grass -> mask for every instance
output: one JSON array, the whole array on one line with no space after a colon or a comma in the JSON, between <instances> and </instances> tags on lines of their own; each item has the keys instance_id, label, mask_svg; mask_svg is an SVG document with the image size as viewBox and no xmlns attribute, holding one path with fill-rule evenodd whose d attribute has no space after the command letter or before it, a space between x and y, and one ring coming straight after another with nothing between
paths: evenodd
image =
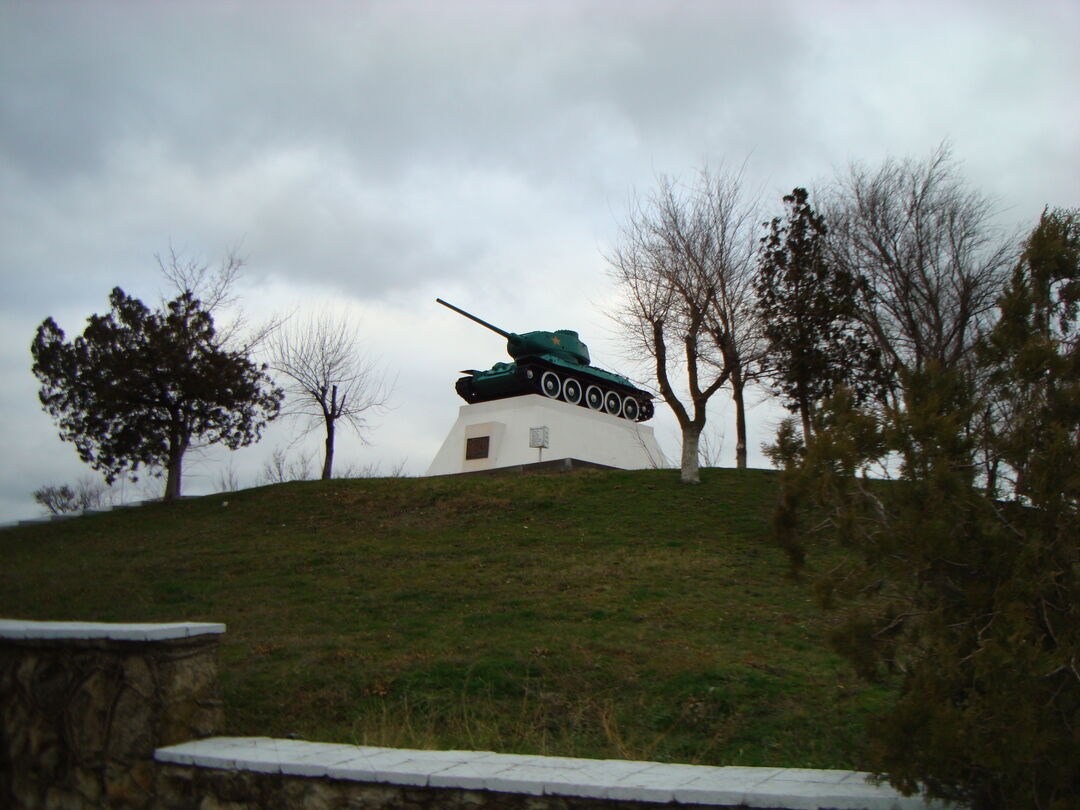
<instances>
[{"instance_id":1,"label":"grass","mask_svg":"<svg viewBox=\"0 0 1080 810\"><path fill-rule=\"evenodd\" d=\"M0 531L0 616L37 619L116 621L222 621L221 666L229 732L385 745L791 767L858 767L865 719L892 696L886 687L861 685L822 643L827 626L807 587L788 579L786 558L766 539L776 475L765 471L705 470L701 486L680 486L676 471L582 472L528 477L345 480L292 483Z\"/></svg>"}]
</instances>

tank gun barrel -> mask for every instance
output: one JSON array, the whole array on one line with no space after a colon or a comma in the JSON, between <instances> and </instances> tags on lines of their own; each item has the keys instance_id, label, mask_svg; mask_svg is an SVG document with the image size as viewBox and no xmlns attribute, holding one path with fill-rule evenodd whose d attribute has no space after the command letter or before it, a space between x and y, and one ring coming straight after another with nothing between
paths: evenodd
<instances>
[{"instance_id":1,"label":"tank gun barrel","mask_svg":"<svg viewBox=\"0 0 1080 810\"><path fill-rule=\"evenodd\" d=\"M514 362L498 362L488 371L473 369L462 372L465 376L457 380L455 387L459 395L470 404L535 394L562 401L571 406L577 406L635 422L645 421L653 415L652 396L649 392L637 389L625 377L591 366L587 347L574 330L532 331L521 334L505 331L440 298L436 302L505 338L507 352Z\"/></svg>"},{"instance_id":2,"label":"tank gun barrel","mask_svg":"<svg viewBox=\"0 0 1080 810\"><path fill-rule=\"evenodd\" d=\"M507 339L511 339L511 333L501 329L462 309L440 298L436 298L436 301L446 307L475 322L502 336Z\"/></svg>"}]
</instances>

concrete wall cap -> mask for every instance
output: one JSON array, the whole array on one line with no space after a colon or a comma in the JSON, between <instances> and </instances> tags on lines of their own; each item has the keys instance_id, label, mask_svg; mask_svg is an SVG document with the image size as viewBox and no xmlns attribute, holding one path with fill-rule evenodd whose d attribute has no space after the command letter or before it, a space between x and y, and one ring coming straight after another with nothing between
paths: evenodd
<instances>
[{"instance_id":1,"label":"concrete wall cap","mask_svg":"<svg viewBox=\"0 0 1080 810\"><path fill-rule=\"evenodd\" d=\"M311 776L407 786L492 791L509 793L668 803L675 802L770 808L856 810L936 810L945 806L917 796L905 797L888 787L872 784L863 772L799 769L701 766L615 760L598 760L462 751L432 751L348 746L262 738L212 738L156 749L155 758L159 763Z\"/></svg>"},{"instance_id":2,"label":"concrete wall cap","mask_svg":"<svg viewBox=\"0 0 1080 810\"><path fill-rule=\"evenodd\" d=\"M196 622L154 623L112 623L90 622L40 621L0 619L0 638L9 639L38 640L105 640L128 641L155 641L179 639L203 635L225 633L225 624Z\"/></svg>"}]
</instances>

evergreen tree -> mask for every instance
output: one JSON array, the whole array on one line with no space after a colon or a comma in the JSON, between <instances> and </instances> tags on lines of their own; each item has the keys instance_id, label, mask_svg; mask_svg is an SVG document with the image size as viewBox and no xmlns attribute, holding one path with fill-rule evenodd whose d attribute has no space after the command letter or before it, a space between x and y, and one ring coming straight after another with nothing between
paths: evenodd
<instances>
[{"instance_id":1,"label":"evergreen tree","mask_svg":"<svg viewBox=\"0 0 1080 810\"><path fill-rule=\"evenodd\" d=\"M757 310L767 342L765 366L767 376L784 397L784 406L801 417L804 435L810 435L812 414L815 404L832 393L840 383L848 384L862 398L874 389L878 357L865 331L855 319L856 301L862 280L829 262L826 251L827 226L823 218L812 209L805 188L796 188L782 199L787 209L786 218L776 217L768 225L769 233L763 240L756 280Z\"/></svg>"},{"instance_id":2,"label":"evergreen tree","mask_svg":"<svg viewBox=\"0 0 1080 810\"><path fill-rule=\"evenodd\" d=\"M811 554L810 536L845 546L849 552L817 582L823 602L845 608L831 641L867 678L887 668L901 676L897 703L872 723L868 766L908 793L924 787L932 796L966 804L973 810L1067 809L1080 797L1080 549L1080 339L1076 314L1080 293L1080 232L1077 211L1047 213L1026 242L1020 263L999 299L999 318L977 352L983 376L932 363L902 373L902 400L870 411L842 389L822 408L814 435L800 447L786 434L774 452L786 461L783 494L775 525L796 566ZM1000 458L1004 478L996 492L979 479L975 459L982 440ZM972 433L973 414L989 406L995 414L985 440ZM896 482L881 482L856 474L875 464L897 469Z\"/></svg>"},{"instance_id":3,"label":"evergreen tree","mask_svg":"<svg viewBox=\"0 0 1080 810\"><path fill-rule=\"evenodd\" d=\"M222 443L232 449L257 441L265 424L277 416L283 394L245 352L228 350L218 341L211 313L188 291L168 302L162 310L153 311L117 287L110 294L111 311L105 315L92 315L82 335L69 342L52 317L38 327L32 346L33 372L41 384L39 398L45 410L59 423L61 440L73 442L83 462L102 472L109 483L125 472L133 475L143 465L166 471L165 501L180 496L183 457L194 444Z\"/></svg>"},{"instance_id":4,"label":"evergreen tree","mask_svg":"<svg viewBox=\"0 0 1080 810\"><path fill-rule=\"evenodd\" d=\"M997 437L995 447L1011 481L1005 482L1015 495L1056 510L1052 504L1061 497L1075 505L1080 499L1080 463L1070 471L1055 463L1056 454L1071 447L1075 452L1080 421L1080 318L1080 208L1069 211L1045 212L1025 244L1024 251L1000 302L1001 318L979 349L984 365L989 369Z\"/></svg>"}]
</instances>

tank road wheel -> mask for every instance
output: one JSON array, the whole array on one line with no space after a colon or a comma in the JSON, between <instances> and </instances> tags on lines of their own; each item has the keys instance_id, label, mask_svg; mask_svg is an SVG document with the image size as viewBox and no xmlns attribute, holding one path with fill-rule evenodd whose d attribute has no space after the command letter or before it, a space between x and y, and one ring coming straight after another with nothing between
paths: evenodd
<instances>
[{"instance_id":1,"label":"tank road wheel","mask_svg":"<svg viewBox=\"0 0 1080 810\"><path fill-rule=\"evenodd\" d=\"M562 392L563 398L566 402L576 405L580 403L582 398L582 387L580 382L572 378L568 378L563 381Z\"/></svg>"},{"instance_id":2,"label":"tank road wheel","mask_svg":"<svg viewBox=\"0 0 1080 810\"><path fill-rule=\"evenodd\" d=\"M550 398L558 398L562 388L562 384L557 374L551 371L544 371L541 376L540 381L541 390L544 395Z\"/></svg>"},{"instance_id":3,"label":"tank road wheel","mask_svg":"<svg viewBox=\"0 0 1080 810\"><path fill-rule=\"evenodd\" d=\"M588 407L593 410L602 410L604 405L604 395L602 390L597 385L593 384L588 386L585 392L585 400Z\"/></svg>"},{"instance_id":4,"label":"tank road wheel","mask_svg":"<svg viewBox=\"0 0 1080 810\"><path fill-rule=\"evenodd\" d=\"M630 421L636 421L640 413L640 409L638 401L629 395L624 398L622 412L623 417Z\"/></svg>"},{"instance_id":5,"label":"tank road wheel","mask_svg":"<svg viewBox=\"0 0 1080 810\"><path fill-rule=\"evenodd\" d=\"M610 391L605 394L604 401L604 410L608 413L615 416L621 416L623 404L622 398L616 391Z\"/></svg>"}]
</instances>

